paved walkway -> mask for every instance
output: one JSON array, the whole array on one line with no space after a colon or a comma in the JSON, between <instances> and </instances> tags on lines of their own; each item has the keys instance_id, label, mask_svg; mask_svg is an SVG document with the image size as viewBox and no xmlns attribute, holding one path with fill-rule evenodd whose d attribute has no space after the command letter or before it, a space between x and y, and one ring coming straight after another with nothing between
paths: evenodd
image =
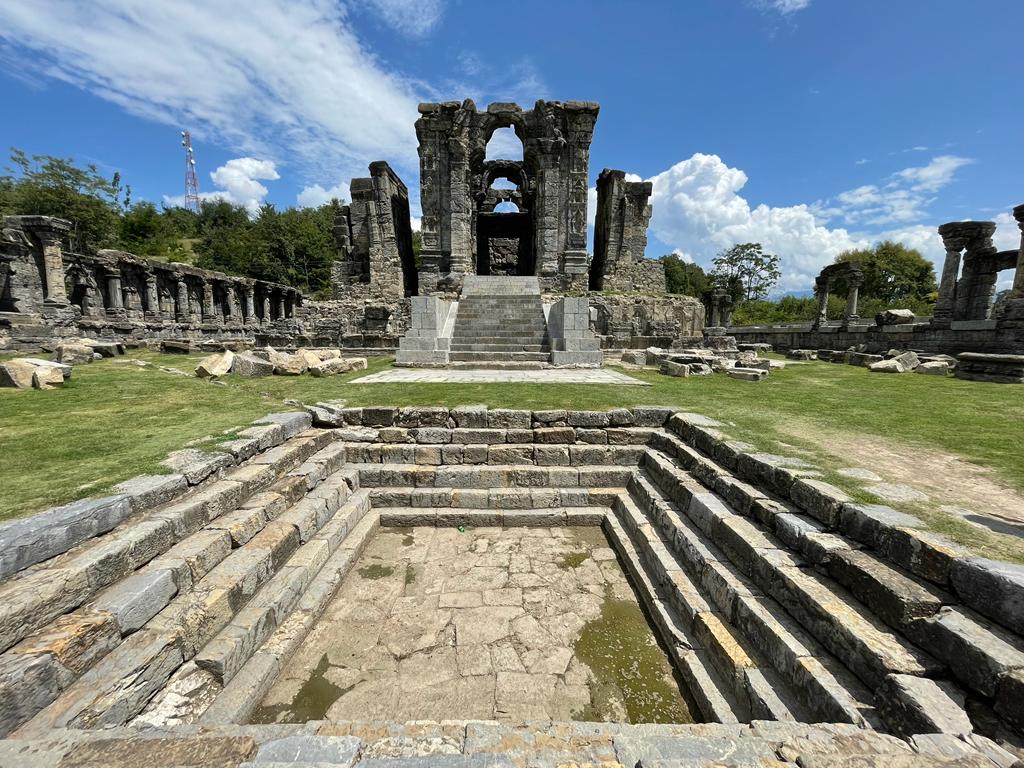
<instances>
[{"instance_id":1,"label":"paved walkway","mask_svg":"<svg viewBox=\"0 0 1024 768\"><path fill-rule=\"evenodd\" d=\"M507 383L574 384L607 384L649 386L647 382L633 378L615 370L605 369L534 369L530 370L448 369L395 368L354 379L349 384L406 383Z\"/></svg>"}]
</instances>

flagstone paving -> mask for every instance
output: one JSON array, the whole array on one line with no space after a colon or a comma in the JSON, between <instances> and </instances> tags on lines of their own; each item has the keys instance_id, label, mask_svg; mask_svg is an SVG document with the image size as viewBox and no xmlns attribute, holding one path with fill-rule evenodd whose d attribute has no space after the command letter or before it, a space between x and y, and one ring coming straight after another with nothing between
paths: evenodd
<instances>
[{"instance_id":1,"label":"flagstone paving","mask_svg":"<svg viewBox=\"0 0 1024 768\"><path fill-rule=\"evenodd\" d=\"M477 383L594 384L608 384L650 386L647 382L634 378L615 370L606 368L581 369L534 369L512 370L488 369L449 369L393 368L357 378L347 383L354 384L399 383L453 383L458 384Z\"/></svg>"},{"instance_id":2,"label":"flagstone paving","mask_svg":"<svg viewBox=\"0 0 1024 768\"><path fill-rule=\"evenodd\" d=\"M275 684L252 719L256 722L300 722L325 717L332 720L441 720L455 718L501 720L574 719L658 722L689 722L693 718L673 678L669 663L646 623L636 597L603 533L598 528L469 528L384 528L368 547L296 657Z\"/></svg>"}]
</instances>

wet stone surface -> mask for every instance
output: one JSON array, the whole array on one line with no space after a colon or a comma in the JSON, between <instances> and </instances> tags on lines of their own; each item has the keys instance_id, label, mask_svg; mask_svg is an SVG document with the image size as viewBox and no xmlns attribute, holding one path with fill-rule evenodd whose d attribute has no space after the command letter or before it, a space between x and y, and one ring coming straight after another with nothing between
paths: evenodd
<instances>
[{"instance_id":1,"label":"wet stone surface","mask_svg":"<svg viewBox=\"0 0 1024 768\"><path fill-rule=\"evenodd\" d=\"M634 722L692 722L691 710L620 566L603 533L598 528L496 528L458 529L384 528L368 546L294 659L280 676L252 718L256 723L384 719L401 720L487 719L513 721L541 719Z\"/></svg>"}]
</instances>

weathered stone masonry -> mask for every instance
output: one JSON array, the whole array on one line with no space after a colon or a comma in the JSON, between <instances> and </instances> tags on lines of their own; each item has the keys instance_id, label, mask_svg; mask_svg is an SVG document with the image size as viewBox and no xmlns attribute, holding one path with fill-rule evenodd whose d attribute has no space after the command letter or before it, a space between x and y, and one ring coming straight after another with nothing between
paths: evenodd
<instances>
[{"instance_id":1,"label":"weathered stone masonry","mask_svg":"<svg viewBox=\"0 0 1024 768\"><path fill-rule=\"evenodd\" d=\"M114 337L122 339L171 338L253 339L259 333L288 334L295 332L297 311L304 299L296 289L265 281L236 277L175 263L165 263L114 250L100 250L95 256L63 252L61 243L70 223L46 216L5 217L0 250L0 339L6 338L8 346L34 348L58 338L73 336Z\"/></svg>"},{"instance_id":2,"label":"weathered stone masonry","mask_svg":"<svg viewBox=\"0 0 1024 768\"><path fill-rule=\"evenodd\" d=\"M660 262L644 258L647 241L647 228L653 211L649 201L652 190L652 183L625 181L625 171L604 169L597 179L597 206L595 226L594 255L590 270L589 286L591 290L628 291L659 293L666 293L664 267Z\"/></svg>"}]
</instances>

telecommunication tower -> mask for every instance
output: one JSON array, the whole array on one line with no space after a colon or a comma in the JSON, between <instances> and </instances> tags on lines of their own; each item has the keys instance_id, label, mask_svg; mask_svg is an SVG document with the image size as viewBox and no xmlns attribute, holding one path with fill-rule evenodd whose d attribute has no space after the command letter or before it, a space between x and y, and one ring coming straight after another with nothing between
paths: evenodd
<instances>
[{"instance_id":1,"label":"telecommunication tower","mask_svg":"<svg viewBox=\"0 0 1024 768\"><path fill-rule=\"evenodd\" d=\"M186 164L185 175L185 189L184 208L198 214L200 209L199 191L192 145L189 131L185 130L181 132L182 139L181 143L185 150L185 160Z\"/></svg>"}]
</instances>

